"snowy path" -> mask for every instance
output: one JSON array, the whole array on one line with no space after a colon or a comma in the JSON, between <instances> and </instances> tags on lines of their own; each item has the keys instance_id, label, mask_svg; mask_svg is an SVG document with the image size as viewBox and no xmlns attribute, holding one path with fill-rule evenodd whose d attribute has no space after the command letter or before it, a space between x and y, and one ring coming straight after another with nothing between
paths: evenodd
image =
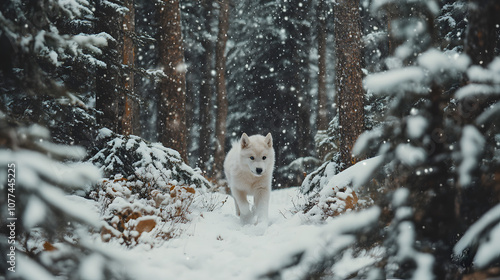
<instances>
[{"instance_id":1,"label":"snowy path","mask_svg":"<svg viewBox=\"0 0 500 280\"><path fill-rule=\"evenodd\" d=\"M338 248L356 241L353 238L339 233L338 229L368 220L373 219L373 211L368 211L363 214L342 215L325 223L308 221L305 215L292 213L294 206L299 201L298 188L272 191L269 215L271 224L266 228L249 225L242 226L238 218L234 213L234 202L230 196L210 193L208 199L223 201L227 198L227 203L212 212L194 213L196 217L180 236L169 240L162 245L151 249L150 245L139 245L131 249L127 249L116 243L102 243L99 238L95 240L110 253L118 258L124 268L124 273L132 279L143 280L190 280L194 279L241 280L257 279L261 276L290 264L292 256L307 249L304 259L315 262L320 258L321 250L328 248ZM334 267L335 275L341 279L358 269L371 265L379 253L373 251L353 259L349 250ZM299 266L289 270L283 275L283 279L294 279L303 268Z\"/></svg>"},{"instance_id":2,"label":"snowy path","mask_svg":"<svg viewBox=\"0 0 500 280\"><path fill-rule=\"evenodd\" d=\"M135 263L134 268L131 272L134 279L220 279L255 279L259 276L278 266L293 253L312 245L321 227L317 225L305 225L297 215L293 216L290 211L293 207L293 200L297 200L297 189L272 191L270 210L270 225L266 230L252 225L242 226L234 213L234 202L230 196L227 201L222 207L212 212L207 212L196 218L185 232L180 237L172 239L159 248L149 249L138 247L127 252L127 257L131 257ZM219 197L224 200L226 195Z\"/></svg>"}]
</instances>

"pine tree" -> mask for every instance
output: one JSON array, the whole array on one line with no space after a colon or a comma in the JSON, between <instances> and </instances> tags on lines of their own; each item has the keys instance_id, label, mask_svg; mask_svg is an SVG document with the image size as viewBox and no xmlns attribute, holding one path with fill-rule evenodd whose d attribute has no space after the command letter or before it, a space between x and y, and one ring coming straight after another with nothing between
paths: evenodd
<instances>
[{"instance_id":1,"label":"pine tree","mask_svg":"<svg viewBox=\"0 0 500 280\"><path fill-rule=\"evenodd\" d=\"M227 34L229 27L229 0L223 0L219 2L219 18L218 33L216 47L216 52L215 61L216 65L215 69L216 73L215 81L216 91L216 123L215 130L216 144L213 169L215 178L220 179L222 178L223 163L225 157L226 123L228 111L228 103L226 87L226 46L228 38Z\"/></svg>"},{"instance_id":2,"label":"pine tree","mask_svg":"<svg viewBox=\"0 0 500 280\"><path fill-rule=\"evenodd\" d=\"M335 13L336 23L335 27L336 49L337 66L336 77L336 83L337 101L339 116L340 144L340 159L344 169L346 168L359 161L352 156L352 149L357 138L364 130L364 92L362 84L361 57L361 37L359 7L359 1L353 0L345 0L337 3Z\"/></svg>"},{"instance_id":3,"label":"pine tree","mask_svg":"<svg viewBox=\"0 0 500 280\"><path fill-rule=\"evenodd\" d=\"M124 16L122 25L123 33L123 65L124 69L123 86L123 91L122 95L123 99L124 107L121 111L121 129L120 133L125 135L138 134L140 129L139 122L139 106L135 92L135 81L134 77L135 71L135 53L136 55L135 44L133 38L135 34L135 13L134 0L124 0L124 7L128 10Z\"/></svg>"},{"instance_id":4,"label":"pine tree","mask_svg":"<svg viewBox=\"0 0 500 280\"><path fill-rule=\"evenodd\" d=\"M201 37L201 44L204 50L202 57L203 63L201 82L199 96L199 121L200 129L198 145L198 151L199 155L198 162L199 166L204 167L209 167L206 164L209 160L212 149L212 142L209 140L212 139L212 134L214 130L212 127L212 100L215 92L213 75L215 56L215 47L213 37L213 26L212 22L215 17L214 14L215 10L214 5L214 1L210 0L206 0L202 2L203 16L203 28L204 32ZM223 144L221 148L225 148Z\"/></svg>"},{"instance_id":5,"label":"pine tree","mask_svg":"<svg viewBox=\"0 0 500 280\"><path fill-rule=\"evenodd\" d=\"M163 69L165 76L159 83L160 95L158 131L159 131L159 139L164 146L178 151L183 159L187 162L187 141L186 112L186 89L185 78L186 66L184 60L184 49L182 44L181 17L179 2L178 0L165 0L158 4L159 26L161 30L158 35L159 59L159 64Z\"/></svg>"},{"instance_id":6,"label":"pine tree","mask_svg":"<svg viewBox=\"0 0 500 280\"><path fill-rule=\"evenodd\" d=\"M318 83L317 118L316 122L317 130L325 130L328 128L327 89L326 73L327 69L326 63L327 57L327 24L326 20L327 16L326 4L324 0L319 0L317 8L317 17L318 21L317 30L318 58Z\"/></svg>"},{"instance_id":7,"label":"pine tree","mask_svg":"<svg viewBox=\"0 0 500 280\"><path fill-rule=\"evenodd\" d=\"M378 155L379 166L372 177L385 184L379 190L387 193L381 196L377 202L380 208L388 211L380 218L376 235L361 235L359 241L382 242L386 254L367 275L374 279L392 277L420 279L456 279L463 271L461 266L470 271L474 260L480 269L493 265L498 259L495 255L498 251L486 249L494 242L499 220L498 208L492 209L482 217L480 222L471 227L460 243L455 244L462 232L483 213L496 203L497 192L492 175L498 167L498 145L493 139L499 135L496 121L499 112L497 104L490 106L482 101L499 102L493 96L498 90L494 77L498 71L498 62L494 61L485 68L478 66L470 66L471 60L454 45L453 50L439 51L436 46L443 43L437 37L437 26L434 20L440 11L436 2L422 1L385 1L374 2L371 8L375 15L388 13L393 53L386 61L387 71L370 74L363 80L368 93L380 96L389 96L391 101L382 124L362 134L354 146L354 153L358 155L363 151ZM339 168L331 162L324 165L304 182L303 189L308 192L321 181L328 181L328 175ZM337 259L332 255L327 267L322 264L325 259L316 264L327 271ZM464 85L463 74L467 74L470 84ZM317 271L317 265L310 268Z\"/></svg>"},{"instance_id":8,"label":"pine tree","mask_svg":"<svg viewBox=\"0 0 500 280\"><path fill-rule=\"evenodd\" d=\"M83 110L87 107L77 96L77 91L88 89L91 78L87 75L72 73L68 69L87 69L92 72L96 66L101 67L103 63L95 57L107 43L108 36L104 34L92 35L87 19L92 17L93 6L88 2L65 2L47 0L24 3L18 1L5 1L0 4L0 34L2 41L0 80L0 91L2 103L0 107L0 174L1 204L10 208L2 207L0 214L2 221L10 221L16 226L0 232L0 249L15 256L15 267L6 261L13 261L7 254L2 254L0 268L8 279L51 279L55 277L82 279L90 277L81 267L97 262L103 265L94 267L95 274L110 279L121 279L126 276L118 271L114 258L90 245L88 237L80 233L82 229L86 231L99 226L99 222L93 211L66 197L67 193L84 192L100 175L97 169L91 165L73 162L82 160L85 155L85 149L75 146L53 144L49 131L39 124L25 124L21 121L33 122L29 113L20 115L16 112L17 100L30 105L24 109L39 113L37 121L43 122L57 107L54 103ZM73 34L73 32L86 29L87 33ZM83 85L77 86L72 78L80 81ZM80 118L83 114L73 110ZM76 27L70 33L69 26ZM51 122L60 121L48 118ZM34 242L41 239L44 243Z\"/></svg>"},{"instance_id":9,"label":"pine tree","mask_svg":"<svg viewBox=\"0 0 500 280\"><path fill-rule=\"evenodd\" d=\"M460 162L458 166L457 187L459 191L459 210L462 229L467 229L466 233L456 245L454 251L458 259L468 270L485 268L492 265L499 260L499 250L488 249L500 222L496 205L500 202L500 188L496 178L500 167L500 159L498 155L500 130L498 124L498 119L500 115L499 81L500 69L500 61L498 50L495 46L499 43L497 27L500 22L497 15L500 10L500 5L495 1L469 1L468 22L464 50L469 56L473 65L467 71L468 84L457 90L455 96L458 100L457 110L461 113L454 119L461 125L462 131L459 142L460 148Z\"/></svg>"}]
</instances>

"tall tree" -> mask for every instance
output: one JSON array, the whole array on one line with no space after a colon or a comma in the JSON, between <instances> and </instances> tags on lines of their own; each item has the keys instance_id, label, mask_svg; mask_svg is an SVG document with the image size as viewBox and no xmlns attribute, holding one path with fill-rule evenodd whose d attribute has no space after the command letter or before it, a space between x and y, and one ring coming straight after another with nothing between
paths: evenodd
<instances>
[{"instance_id":1,"label":"tall tree","mask_svg":"<svg viewBox=\"0 0 500 280\"><path fill-rule=\"evenodd\" d=\"M203 36L201 40L201 44L204 50L202 68L202 75L203 75L200 87L199 100L199 123L200 127L198 151L198 165L201 167L207 167L206 163L209 161L210 153L212 144L209 139L212 139L212 135L213 131L211 119L212 111L212 99L214 95L214 80L213 78L214 56L215 49L212 37L212 20L214 17L213 0L203 0L202 3L204 24L203 25L205 32L208 36Z\"/></svg>"},{"instance_id":2,"label":"tall tree","mask_svg":"<svg viewBox=\"0 0 500 280\"><path fill-rule=\"evenodd\" d=\"M216 103L217 107L215 132L216 140L216 144L213 173L217 179L222 178L223 163L225 155L226 121L228 110L228 102L227 98L225 73L226 71L226 46L228 38L227 34L229 27L229 0L222 0L218 2L220 6L219 11L219 27L216 46L216 75L215 79L216 91Z\"/></svg>"},{"instance_id":3,"label":"tall tree","mask_svg":"<svg viewBox=\"0 0 500 280\"><path fill-rule=\"evenodd\" d=\"M279 46L283 65L281 70L283 75L281 82L286 89L279 98L288 99L289 109L288 113L292 119L292 127L295 127L296 149L297 157L307 157L313 151L310 119L312 111L309 92L309 59L308 55L311 48L311 42L310 38L311 28L309 24L305 24L311 19L310 9L311 5L311 1L303 1L298 5L291 3L283 4L284 10L282 16L283 20L278 20L289 33L287 40Z\"/></svg>"},{"instance_id":4,"label":"tall tree","mask_svg":"<svg viewBox=\"0 0 500 280\"><path fill-rule=\"evenodd\" d=\"M342 168L347 168L357 162L357 159L352 156L352 149L355 142L364 129L364 92L362 84L361 39L359 5L359 1L355 0L338 0L335 12L335 28L336 52L337 62L335 84L336 89L339 118L341 162L344 164Z\"/></svg>"},{"instance_id":5,"label":"tall tree","mask_svg":"<svg viewBox=\"0 0 500 280\"><path fill-rule=\"evenodd\" d=\"M325 0L319 0L316 8L317 18L317 42L318 62L317 85L316 129L319 134L325 134L329 124L328 115L327 76L327 12L327 6ZM318 144L318 155L319 159L324 160L328 152L328 145L324 144Z\"/></svg>"},{"instance_id":6,"label":"tall tree","mask_svg":"<svg viewBox=\"0 0 500 280\"><path fill-rule=\"evenodd\" d=\"M133 134L137 134L140 128L138 125L139 121L139 105L134 98L135 94L134 72L135 64L135 45L133 40L133 36L135 32L135 15L134 0L125 0L124 5L128 10L124 15L122 27L123 33L123 65L124 69L123 82L123 92L122 94L124 107L120 109L121 117L121 134L128 135Z\"/></svg>"},{"instance_id":7,"label":"tall tree","mask_svg":"<svg viewBox=\"0 0 500 280\"><path fill-rule=\"evenodd\" d=\"M327 69L326 65L327 45L327 24L326 20L327 16L326 5L325 0L319 0L317 8L317 19L318 23L317 27L318 59L318 86L317 109L317 115L316 124L318 130L327 130L329 121L328 119L327 98L327 86L326 75Z\"/></svg>"},{"instance_id":8,"label":"tall tree","mask_svg":"<svg viewBox=\"0 0 500 280\"><path fill-rule=\"evenodd\" d=\"M160 95L160 100L158 116L159 120L158 124L159 140L165 146L177 150L185 161L187 161L187 144L186 139L187 135L185 105L186 107L186 94L185 75L186 67L184 61L184 52L181 28L181 15L180 11L179 0L165 0L158 4L159 25L160 31L158 36L159 52L159 64L163 69L165 76L159 83Z\"/></svg>"}]
</instances>

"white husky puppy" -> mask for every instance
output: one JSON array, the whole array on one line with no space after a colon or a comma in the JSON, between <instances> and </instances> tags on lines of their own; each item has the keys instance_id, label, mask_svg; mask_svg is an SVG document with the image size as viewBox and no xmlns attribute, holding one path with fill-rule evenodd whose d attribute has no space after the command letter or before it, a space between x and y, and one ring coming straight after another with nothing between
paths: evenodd
<instances>
[{"instance_id":1,"label":"white husky puppy","mask_svg":"<svg viewBox=\"0 0 500 280\"><path fill-rule=\"evenodd\" d=\"M259 135L254 135L249 137L246 133L243 133L239 142L233 143L233 147L227 154L224 164L224 171L233 197L235 201L236 215L240 216L242 223L248 223L252 222L253 216L257 217L257 223L268 223L268 211L271 188L273 168L274 168L275 154L273 147L272 135L269 132L266 137ZM252 212L246 195L250 195L254 197L254 206Z\"/></svg>"}]
</instances>

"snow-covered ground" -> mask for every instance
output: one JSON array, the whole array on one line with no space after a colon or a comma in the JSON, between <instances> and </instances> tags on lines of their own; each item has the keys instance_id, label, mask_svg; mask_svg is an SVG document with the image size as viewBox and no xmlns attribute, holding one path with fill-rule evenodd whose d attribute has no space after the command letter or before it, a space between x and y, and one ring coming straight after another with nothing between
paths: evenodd
<instances>
[{"instance_id":1,"label":"snow-covered ground","mask_svg":"<svg viewBox=\"0 0 500 280\"><path fill-rule=\"evenodd\" d=\"M235 214L233 199L228 195L209 193L205 195L207 200L217 201L221 202L227 200L222 206L211 212L192 213L197 216L187 226L180 236L166 241L160 246L152 248L148 245L139 245L133 248L129 249L112 242L99 244L130 265L124 265L128 275L135 279L142 279L146 280L155 279L223 279L255 279L283 266L290 261L290 257L309 248L323 248L325 244L325 231L331 229L330 223L311 222L303 215L294 213L294 206L301 197L297 188L272 191L269 215L271 220L267 228L251 225L242 225ZM368 256L358 258L354 261L347 256L343 259L344 265L339 266L338 273L348 275L350 271L349 267L361 267L373 263L376 258ZM293 270L284 278L293 279Z\"/></svg>"}]
</instances>

